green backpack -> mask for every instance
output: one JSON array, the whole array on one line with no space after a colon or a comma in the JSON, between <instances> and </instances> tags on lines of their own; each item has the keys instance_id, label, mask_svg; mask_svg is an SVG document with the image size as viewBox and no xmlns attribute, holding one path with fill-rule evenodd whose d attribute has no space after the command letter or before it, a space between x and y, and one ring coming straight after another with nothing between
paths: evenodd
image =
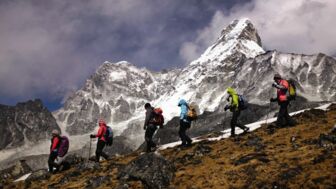
<instances>
[{"instance_id":1,"label":"green backpack","mask_svg":"<svg viewBox=\"0 0 336 189\"><path fill-rule=\"evenodd\" d=\"M297 95L296 90L295 81L292 79L291 79L287 80L287 81L289 85L287 93L287 98L289 101L294 100L295 100Z\"/></svg>"}]
</instances>

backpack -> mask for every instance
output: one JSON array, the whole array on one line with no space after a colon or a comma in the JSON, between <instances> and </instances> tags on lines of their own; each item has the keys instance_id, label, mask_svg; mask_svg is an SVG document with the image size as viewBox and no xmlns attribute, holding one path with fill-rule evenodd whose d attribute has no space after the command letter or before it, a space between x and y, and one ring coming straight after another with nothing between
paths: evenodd
<instances>
[{"instance_id":1,"label":"backpack","mask_svg":"<svg viewBox=\"0 0 336 189\"><path fill-rule=\"evenodd\" d=\"M187 119L191 121L193 121L197 119L197 114L195 106L191 105L188 105Z\"/></svg>"},{"instance_id":2,"label":"backpack","mask_svg":"<svg viewBox=\"0 0 336 189\"><path fill-rule=\"evenodd\" d=\"M69 147L69 141L67 137L65 136L61 136L60 139L60 145L58 149L58 155L59 157L63 157L67 154Z\"/></svg>"},{"instance_id":3,"label":"backpack","mask_svg":"<svg viewBox=\"0 0 336 189\"><path fill-rule=\"evenodd\" d=\"M107 126L106 127L106 131L104 135L105 141L106 139L106 144L107 146L111 146L113 143L113 132L111 127Z\"/></svg>"},{"instance_id":4,"label":"backpack","mask_svg":"<svg viewBox=\"0 0 336 189\"><path fill-rule=\"evenodd\" d=\"M289 86L287 92L287 98L290 102L290 100L295 100L296 96L296 88L295 83L293 79L288 79L290 80L287 80Z\"/></svg>"},{"instance_id":5,"label":"backpack","mask_svg":"<svg viewBox=\"0 0 336 189\"><path fill-rule=\"evenodd\" d=\"M154 108L153 113L153 118L152 122L153 124L162 126L164 123L164 118L162 114L163 112L161 108Z\"/></svg>"},{"instance_id":6,"label":"backpack","mask_svg":"<svg viewBox=\"0 0 336 189\"><path fill-rule=\"evenodd\" d=\"M248 103L246 99L243 95L238 94L238 106L239 110L244 110L248 108Z\"/></svg>"}]
</instances>

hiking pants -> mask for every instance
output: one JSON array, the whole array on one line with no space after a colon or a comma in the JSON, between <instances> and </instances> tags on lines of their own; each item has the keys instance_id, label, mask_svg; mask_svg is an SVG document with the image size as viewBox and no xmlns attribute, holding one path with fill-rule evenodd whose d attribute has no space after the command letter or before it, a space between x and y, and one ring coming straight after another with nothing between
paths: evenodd
<instances>
[{"instance_id":1,"label":"hiking pants","mask_svg":"<svg viewBox=\"0 0 336 189\"><path fill-rule=\"evenodd\" d=\"M58 152L56 151L52 151L49 156L48 160L49 172L53 172L54 171L53 168L55 167L57 171L58 167L58 164L55 163L55 161L58 155Z\"/></svg>"},{"instance_id":2,"label":"hiking pants","mask_svg":"<svg viewBox=\"0 0 336 189\"><path fill-rule=\"evenodd\" d=\"M98 140L96 151L96 162L99 162L100 158L100 156L102 156L106 159L108 159L108 155L107 154L103 152L103 150L106 144L106 142L102 140Z\"/></svg>"},{"instance_id":3,"label":"hiking pants","mask_svg":"<svg viewBox=\"0 0 336 189\"><path fill-rule=\"evenodd\" d=\"M279 127L284 127L288 125L293 126L295 124L291 117L289 116L288 112L288 108L289 102L287 101L283 102L279 102L280 108L277 118L276 125Z\"/></svg>"},{"instance_id":4,"label":"hiking pants","mask_svg":"<svg viewBox=\"0 0 336 189\"><path fill-rule=\"evenodd\" d=\"M242 129L242 130L246 130L247 128L247 127L243 125L238 123L238 118L240 115L240 110L235 110L231 113L233 113L231 121L231 136L234 136L235 134L235 128L236 126Z\"/></svg>"},{"instance_id":5,"label":"hiking pants","mask_svg":"<svg viewBox=\"0 0 336 189\"><path fill-rule=\"evenodd\" d=\"M190 123L186 122L185 122L182 120L180 120L180 124L179 135L181 139L182 143L182 145L191 144L192 141L189 136L188 137L186 133L187 129L191 128L190 127Z\"/></svg>"},{"instance_id":6,"label":"hiking pants","mask_svg":"<svg viewBox=\"0 0 336 189\"><path fill-rule=\"evenodd\" d=\"M153 140L153 136L157 128L155 125L154 125L151 124L147 126L145 133L146 148L146 152L151 152L151 148L154 147L156 147L156 145Z\"/></svg>"}]
</instances>

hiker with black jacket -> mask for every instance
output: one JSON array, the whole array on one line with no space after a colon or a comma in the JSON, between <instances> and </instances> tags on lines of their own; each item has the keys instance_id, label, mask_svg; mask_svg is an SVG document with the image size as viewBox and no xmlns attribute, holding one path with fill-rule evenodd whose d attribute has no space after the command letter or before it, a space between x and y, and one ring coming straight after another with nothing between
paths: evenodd
<instances>
[{"instance_id":1,"label":"hiker with black jacket","mask_svg":"<svg viewBox=\"0 0 336 189\"><path fill-rule=\"evenodd\" d=\"M146 111L146 115L144 125L145 134L146 148L146 152L151 152L153 147L154 149L156 146L156 145L152 139L154 134L157 129L157 125L155 125L154 120L154 108L149 104L151 103L146 103L144 107Z\"/></svg>"},{"instance_id":2,"label":"hiker with black jacket","mask_svg":"<svg viewBox=\"0 0 336 189\"><path fill-rule=\"evenodd\" d=\"M235 137L235 128L236 126L240 128L245 132L246 132L250 129L249 128L243 125L238 123L238 118L240 115L239 100L238 94L236 92L233 88L229 87L227 90L227 92L229 95L228 99L227 99L230 103L230 105L226 105L224 109L226 111L229 109L233 114L232 113L231 126L231 137Z\"/></svg>"},{"instance_id":3,"label":"hiker with black jacket","mask_svg":"<svg viewBox=\"0 0 336 189\"><path fill-rule=\"evenodd\" d=\"M289 115L288 112L289 99L288 98L287 93L289 89L289 84L287 80L283 79L282 78L280 74L275 74L274 77L274 81L275 81L272 85L272 87L276 88L277 92L277 96L276 98L272 98L271 97L270 102L278 102L278 103L280 107L279 112L277 117L276 126L279 127L284 127L288 125L292 126L296 124L295 123Z\"/></svg>"},{"instance_id":4,"label":"hiker with black jacket","mask_svg":"<svg viewBox=\"0 0 336 189\"><path fill-rule=\"evenodd\" d=\"M106 138L107 126L104 120L100 119L99 122L99 129L97 133L98 134L92 134L91 133L90 138L94 138L98 137L98 139L96 151L96 157L95 161L98 162L99 162L100 158L100 156L104 157L107 161L109 158L109 157L103 150L106 145Z\"/></svg>"}]
</instances>

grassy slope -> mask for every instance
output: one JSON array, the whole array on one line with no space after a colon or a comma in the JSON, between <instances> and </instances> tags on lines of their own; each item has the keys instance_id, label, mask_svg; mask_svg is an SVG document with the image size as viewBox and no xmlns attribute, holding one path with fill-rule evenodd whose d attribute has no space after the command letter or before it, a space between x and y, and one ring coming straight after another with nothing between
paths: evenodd
<instances>
[{"instance_id":1,"label":"grassy slope","mask_svg":"<svg viewBox=\"0 0 336 189\"><path fill-rule=\"evenodd\" d=\"M297 126L289 128L274 128L269 126L265 126L251 133L241 136L235 140L231 139L226 139L212 142L206 141L198 143L187 149L173 148L161 151L160 153L175 164L176 168L176 175L171 184L171 188L273 188L277 185L277 188L336 188L336 145L325 140L320 140L320 134L329 134L336 121L336 105L333 105L327 113L316 110L306 112L295 117L298 122ZM23 188L27 185L31 188L46 188L50 185L63 188L84 188L88 183L89 178L100 176L108 176L106 180L100 185L100 188L113 188L117 186L119 182L116 177L118 167L129 162L137 157L138 153L134 153L127 156L121 157L115 157L113 160L102 162L102 171L88 171L75 174L77 169L73 168L63 173L52 175L48 180L36 181L28 185L24 183L12 184L5 186L5 188ZM130 188L143 188L141 182L137 181L129 182Z\"/></svg>"}]
</instances>

